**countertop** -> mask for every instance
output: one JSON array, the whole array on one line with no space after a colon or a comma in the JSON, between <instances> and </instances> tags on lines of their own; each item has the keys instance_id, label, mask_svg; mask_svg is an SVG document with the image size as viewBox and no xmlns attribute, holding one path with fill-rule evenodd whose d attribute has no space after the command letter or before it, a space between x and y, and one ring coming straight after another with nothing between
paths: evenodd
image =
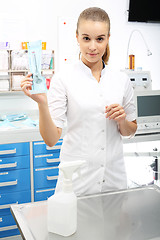
<instances>
[{"instance_id":1,"label":"countertop","mask_svg":"<svg viewBox=\"0 0 160 240\"><path fill-rule=\"evenodd\" d=\"M0 144L12 143L27 142L39 141L43 141L39 131L39 127L37 123L36 126L30 126L30 122L28 125L28 121L26 125L25 119L24 121L10 122L16 127L2 128L1 126L0 131ZM34 117L35 118L29 118L30 121L31 119L37 122L38 122L38 119ZM62 132L62 135L61 137L62 139L65 133L65 128Z\"/></svg>"},{"instance_id":2,"label":"countertop","mask_svg":"<svg viewBox=\"0 0 160 240\"><path fill-rule=\"evenodd\" d=\"M160 190L156 185L146 187L126 190L122 191L106 193L86 197L78 198L78 213L77 232L69 237L65 237L47 232L47 201L31 203L11 205L11 211L16 221L22 236L26 240L61 240L65 239L72 240L90 240L88 239L97 240L137 240L160 240L160 229L159 225L160 221Z\"/></svg>"},{"instance_id":3,"label":"countertop","mask_svg":"<svg viewBox=\"0 0 160 240\"><path fill-rule=\"evenodd\" d=\"M19 142L24 142L41 141L43 140L40 134L39 130L39 126L30 126L30 124L24 124L24 121L18 121L16 122L12 122L12 124L16 127L4 128L0 127L0 144L12 143ZM160 133L154 133L152 134L137 134L133 137L132 138L124 137L123 139L123 143L133 143L140 142L155 141L159 141L160 139ZM63 129L61 138L63 138L65 134L67 125L66 124L64 129ZM35 118L35 115L32 119L32 117L28 119L36 120L38 123L38 118Z\"/></svg>"}]
</instances>

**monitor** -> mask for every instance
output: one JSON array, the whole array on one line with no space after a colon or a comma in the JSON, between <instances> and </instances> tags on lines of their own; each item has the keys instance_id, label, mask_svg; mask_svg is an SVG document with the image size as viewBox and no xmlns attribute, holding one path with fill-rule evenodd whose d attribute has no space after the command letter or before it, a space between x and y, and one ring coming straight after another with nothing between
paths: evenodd
<instances>
[{"instance_id":1,"label":"monitor","mask_svg":"<svg viewBox=\"0 0 160 240\"><path fill-rule=\"evenodd\" d=\"M135 95L134 93L135 99L136 110L137 116L138 130L143 130L151 132L152 131L156 132L156 131L160 132L160 90L149 90L147 91L135 91Z\"/></svg>"},{"instance_id":2,"label":"monitor","mask_svg":"<svg viewBox=\"0 0 160 240\"><path fill-rule=\"evenodd\" d=\"M159 5L160 1L158 0L129 0L129 10L128 21L133 22L145 22L160 23L160 10Z\"/></svg>"}]
</instances>

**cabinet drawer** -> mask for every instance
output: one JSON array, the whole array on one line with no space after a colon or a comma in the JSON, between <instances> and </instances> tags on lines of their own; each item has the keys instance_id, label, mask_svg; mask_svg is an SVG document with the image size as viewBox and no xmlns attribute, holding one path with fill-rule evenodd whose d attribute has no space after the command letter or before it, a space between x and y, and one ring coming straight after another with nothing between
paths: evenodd
<instances>
[{"instance_id":1,"label":"cabinet drawer","mask_svg":"<svg viewBox=\"0 0 160 240\"><path fill-rule=\"evenodd\" d=\"M0 194L0 215L5 215L10 213L10 205L13 204L17 203L21 204L22 203L31 202L31 191L20 191L22 192L17 192L2 194Z\"/></svg>"},{"instance_id":2,"label":"cabinet drawer","mask_svg":"<svg viewBox=\"0 0 160 240\"><path fill-rule=\"evenodd\" d=\"M52 167L48 168L40 168L34 169L34 185L36 190L40 188L55 188L56 186L57 181L59 172L59 169L56 167Z\"/></svg>"},{"instance_id":3,"label":"cabinet drawer","mask_svg":"<svg viewBox=\"0 0 160 240\"><path fill-rule=\"evenodd\" d=\"M50 153L55 151L53 150L61 149L61 147L63 140L61 139L56 143L58 144L56 144L52 147L48 147L43 141L35 142L33 144L33 154L35 155L43 153Z\"/></svg>"},{"instance_id":4,"label":"cabinet drawer","mask_svg":"<svg viewBox=\"0 0 160 240\"><path fill-rule=\"evenodd\" d=\"M58 166L60 162L59 156L60 154L60 150L54 150L52 153L37 155L34 156L34 165L35 169L37 167L55 166Z\"/></svg>"},{"instance_id":5,"label":"cabinet drawer","mask_svg":"<svg viewBox=\"0 0 160 240\"><path fill-rule=\"evenodd\" d=\"M0 147L0 158L3 157L15 156L24 155L29 155L30 151L29 150L29 143L13 143L11 144L1 144Z\"/></svg>"},{"instance_id":6,"label":"cabinet drawer","mask_svg":"<svg viewBox=\"0 0 160 240\"><path fill-rule=\"evenodd\" d=\"M6 230L4 228L15 225L16 227L16 224L13 217L11 213L7 215L2 216L4 215L0 215L0 233L2 230Z\"/></svg>"},{"instance_id":7,"label":"cabinet drawer","mask_svg":"<svg viewBox=\"0 0 160 240\"><path fill-rule=\"evenodd\" d=\"M0 172L2 169L2 171L6 170L5 171L11 170L15 169L13 170L24 168L29 168L30 166L30 156L28 155L26 156L11 157L7 158L9 157L5 157L1 158L0 156Z\"/></svg>"},{"instance_id":8,"label":"cabinet drawer","mask_svg":"<svg viewBox=\"0 0 160 240\"><path fill-rule=\"evenodd\" d=\"M11 230L6 230L4 232L2 227L0 230L0 240L2 238L18 235L20 235L20 233L17 226L15 225L7 228L11 228ZM15 237L14 239L16 239Z\"/></svg>"},{"instance_id":9,"label":"cabinet drawer","mask_svg":"<svg viewBox=\"0 0 160 240\"><path fill-rule=\"evenodd\" d=\"M28 169L22 169L20 170L16 170L0 172L0 193L2 194L7 192L18 191L30 190L30 170Z\"/></svg>"},{"instance_id":10,"label":"cabinet drawer","mask_svg":"<svg viewBox=\"0 0 160 240\"><path fill-rule=\"evenodd\" d=\"M41 189L34 191L34 200L37 201L42 201L46 200L51 196L54 194L55 190L55 188L51 188L53 189Z\"/></svg>"}]
</instances>

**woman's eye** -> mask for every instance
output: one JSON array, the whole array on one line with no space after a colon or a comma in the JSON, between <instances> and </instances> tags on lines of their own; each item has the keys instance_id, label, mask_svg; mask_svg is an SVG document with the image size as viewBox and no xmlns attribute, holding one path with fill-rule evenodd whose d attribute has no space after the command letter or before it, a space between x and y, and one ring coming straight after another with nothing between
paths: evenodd
<instances>
[{"instance_id":1,"label":"woman's eye","mask_svg":"<svg viewBox=\"0 0 160 240\"><path fill-rule=\"evenodd\" d=\"M101 37L97 39L97 41L102 42L103 40L103 38Z\"/></svg>"},{"instance_id":2,"label":"woman's eye","mask_svg":"<svg viewBox=\"0 0 160 240\"><path fill-rule=\"evenodd\" d=\"M85 41L89 41L89 37L85 37L83 38Z\"/></svg>"}]
</instances>

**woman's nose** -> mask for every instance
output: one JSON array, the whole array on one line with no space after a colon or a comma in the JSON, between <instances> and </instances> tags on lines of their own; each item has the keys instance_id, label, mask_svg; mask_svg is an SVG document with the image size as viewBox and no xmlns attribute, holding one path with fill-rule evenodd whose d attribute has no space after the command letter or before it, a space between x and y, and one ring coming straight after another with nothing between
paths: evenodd
<instances>
[{"instance_id":1,"label":"woman's nose","mask_svg":"<svg viewBox=\"0 0 160 240\"><path fill-rule=\"evenodd\" d=\"M91 41L89 47L90 50L92 51L96 50L96 45L95 41Z\"/></svg>"}]
</instances>

